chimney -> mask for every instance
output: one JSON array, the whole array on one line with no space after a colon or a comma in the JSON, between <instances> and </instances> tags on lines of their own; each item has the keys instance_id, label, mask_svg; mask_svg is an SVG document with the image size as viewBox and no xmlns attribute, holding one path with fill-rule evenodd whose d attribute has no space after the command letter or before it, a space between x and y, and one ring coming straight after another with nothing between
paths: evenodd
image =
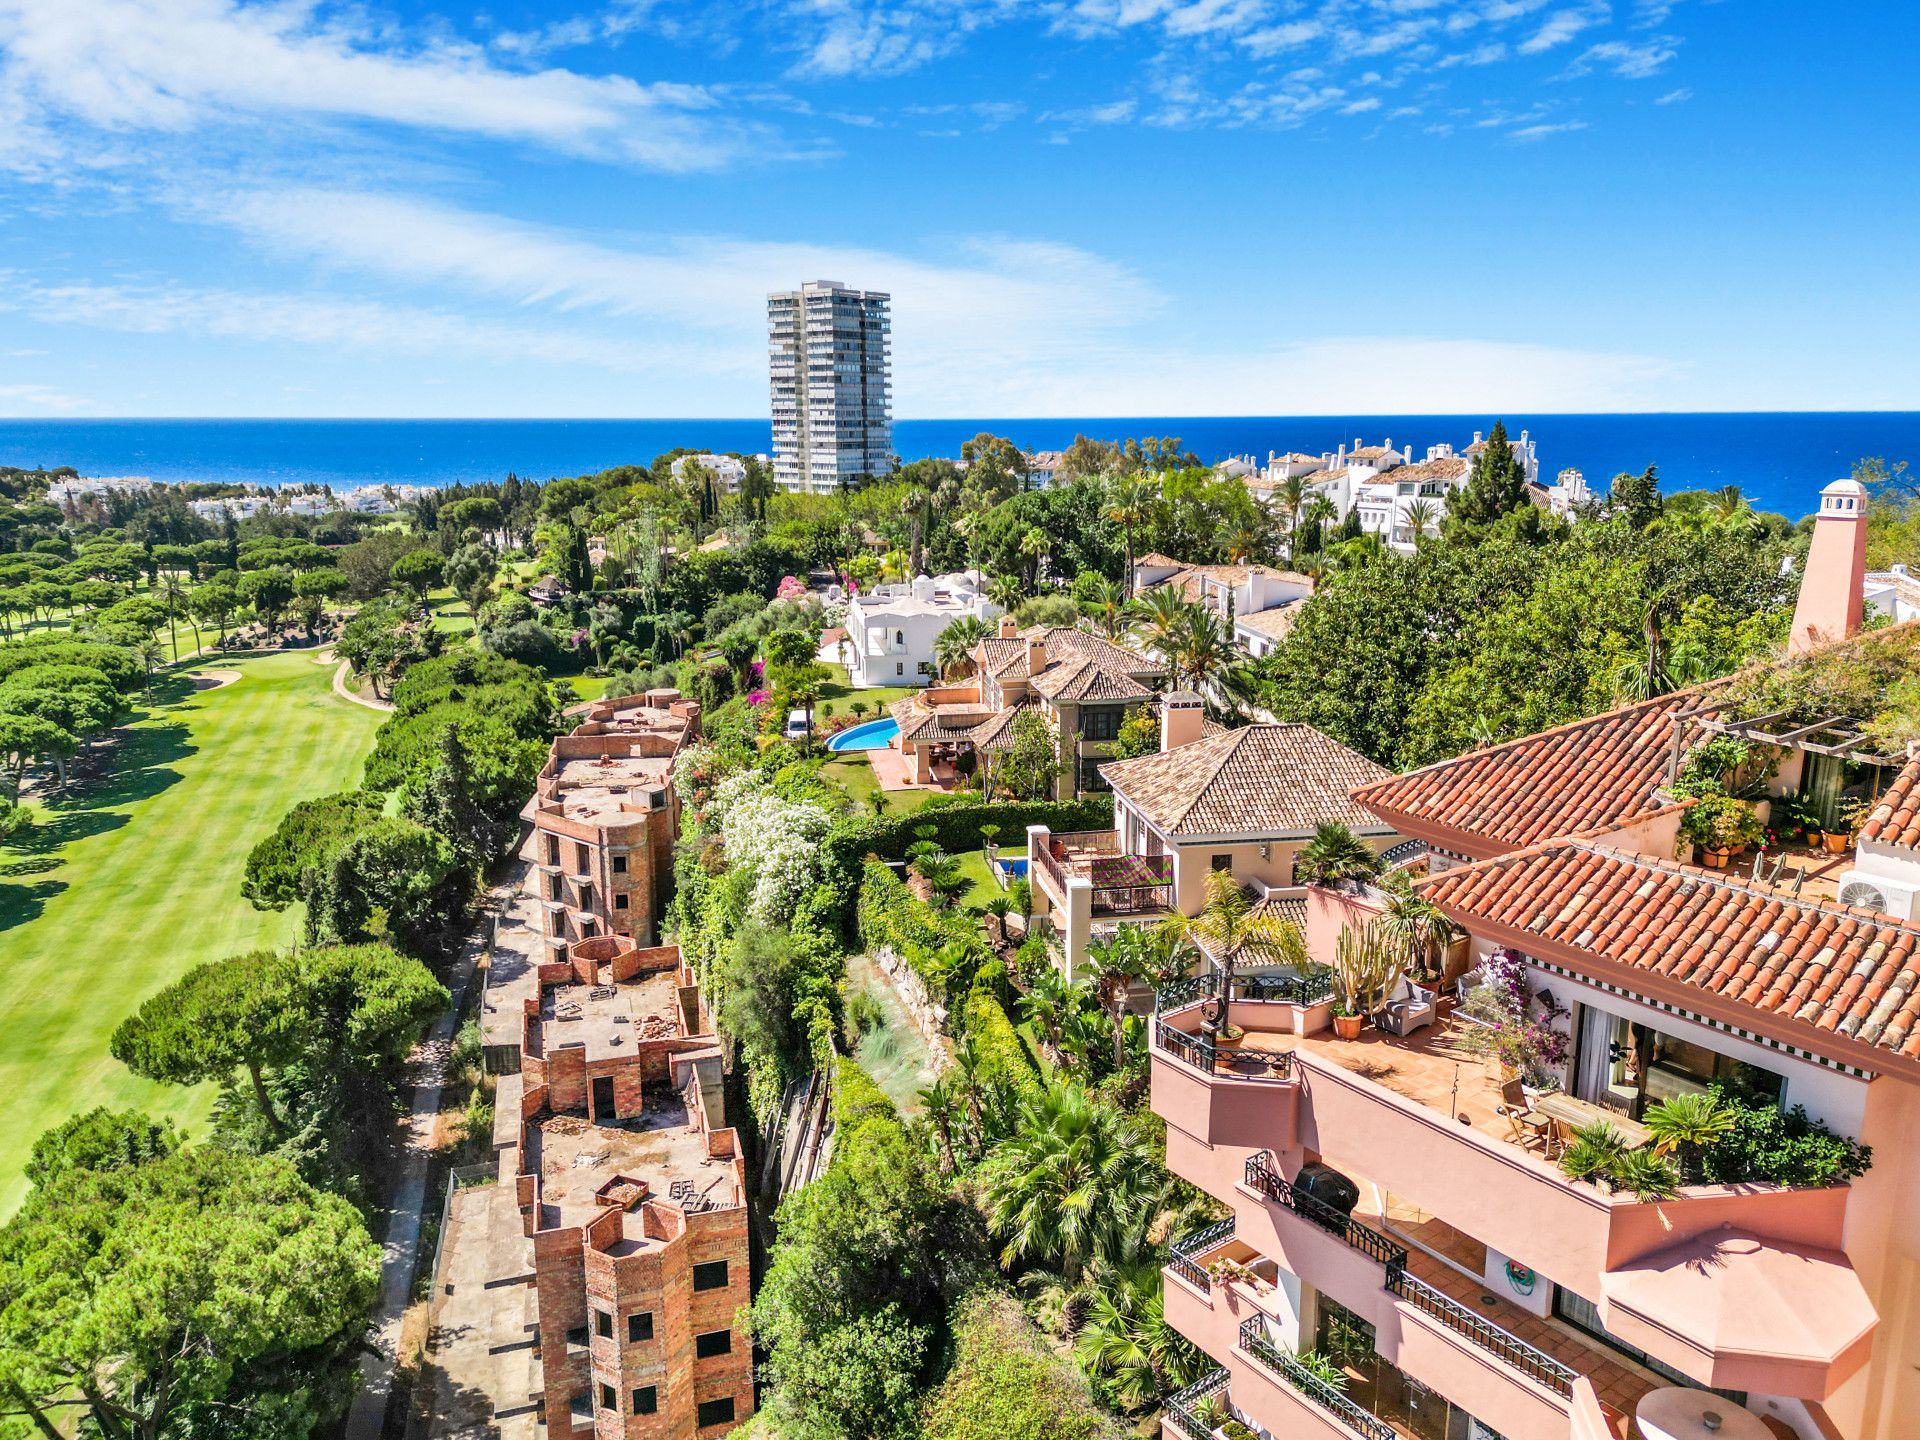
<instances>
[{"instance_id":1,"label":"chimney","mask_svg":"<svg viewBox=\"0 0 1920 1440\"><path fill-rule=\"evenodd\" d=\"M1479 431L1475 431L1473 435L1473 443L1478 444L1482 443L1483 437L1483 432Z\"/></svg>"},{"instance_id":2,"label":"chimney","mask_svg":"<svg viewBox=\"0 0 1920 1440\"><path fill-rule=\"evenodd\" d=\"M1800 653L1826 642L1858 634L1863 620L1867 494L1861 483L1843 478L1824 487L1796 604L1789 642L1789 653Z\"/></svg>"},{"instance_id":3,"label":"chimney","mask_svg":"<svg viewBox=\"0 0 1920 1440\"><path fill-rule=\"evenodd\" d=\"M1002 614L999 621L998 638L1016 638L1018 633L1018 626L1012 614L1008 612Z\"/></svg>"},{"instance_id":4,"label":"chimney","mask_svg":"<svg viewBox=\"0 0 1920 1440\"><path fill-rule=\"evenodd\" d=\"M1167 751L1200 739L1202 735L1204 712L1201 697L1191 691L1174 691L1163 697L1161 711L1161 751Z\"/></svg>"},{"instance_id":5,"label":"chimney","mask_svg":"<svg viewBox=\"0 0 1920 1440\"><path fill-rule=\"evenodd\" d=\"M1048 663L1045 644L1045 627L1040 627L1035 634L1029 637L1028 646L1028 676L1038 675Z\"/></svg>"}]
</instances>

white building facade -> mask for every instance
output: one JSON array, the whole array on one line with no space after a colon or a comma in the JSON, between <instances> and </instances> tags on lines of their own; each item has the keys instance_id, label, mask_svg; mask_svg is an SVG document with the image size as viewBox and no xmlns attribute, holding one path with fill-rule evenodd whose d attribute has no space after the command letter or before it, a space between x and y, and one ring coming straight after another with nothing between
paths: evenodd
<instances>
[{"instance_id":1,"label":"white building facade","mask_svg":"<svg viewBox=\"0 0 1920 1440\"><path fill-rule=\"evenodd\" d=\"M890 298L886 293L854 290L835 281L810 281L794 292L776 292L768 296L774 477L785 490L806 493L829 493L888 473L892 467L889 364Z\"/></svg>"},{"instance_id":2,"label":"white building facade","mask_svg":"<svg viewBox=\"0 0 1920 1440\"><path fill-rule=\"evenodd\" d=\"M852 598L845 621L848 650L846 658L850 684L856 688L870 688L929 685L938 679L933 642L948 625L967 615L990 621L1002 611L981 592L985 579L976 572L958 572L932 578L922 575L909 584L884 585Z\"/></svg>"}]
</instances>

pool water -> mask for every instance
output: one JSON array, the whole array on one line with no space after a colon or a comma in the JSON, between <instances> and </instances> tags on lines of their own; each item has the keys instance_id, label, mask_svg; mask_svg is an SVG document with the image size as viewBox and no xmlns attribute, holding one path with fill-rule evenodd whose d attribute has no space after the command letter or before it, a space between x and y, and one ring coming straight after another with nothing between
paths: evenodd
<instances>
[{"instance_id":1,"label":"pool water","mask_svg":"<svg viewBox=\"0 0 1920 1440\"><path fill-rule=\"evenodd\" d=\"M890 717L866 722L843 731L831 737L827 743L827 750L837 753L885 748L898 734L898 722Z\"/></svg>"}]
</instances>

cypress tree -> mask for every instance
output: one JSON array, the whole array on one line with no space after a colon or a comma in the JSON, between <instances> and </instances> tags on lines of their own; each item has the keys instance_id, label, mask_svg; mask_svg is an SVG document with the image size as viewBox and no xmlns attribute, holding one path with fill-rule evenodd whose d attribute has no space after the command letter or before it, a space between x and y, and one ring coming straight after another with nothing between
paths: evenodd
<instances>
[{"instance_id":1,"label":"cypress tree","mask_svg":"<svg viewBox=\"0 0 1920 1440\"><path fill-rule=\"evenodd\" d=\"M1466 486L1449 494L1448 509L1451 516L1470 524L1487 525L1526 503L1525 475L1519 459L1509 442L1503 421L1495 420L1483 450L1473 460Z\"/></svg>"}]
</instances>

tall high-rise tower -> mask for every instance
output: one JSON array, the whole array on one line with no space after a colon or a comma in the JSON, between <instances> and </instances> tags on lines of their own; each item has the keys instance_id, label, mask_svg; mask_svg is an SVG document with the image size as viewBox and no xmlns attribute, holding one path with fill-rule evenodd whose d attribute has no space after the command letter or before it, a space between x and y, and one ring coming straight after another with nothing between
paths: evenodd
<instances>
[{"instance_id":1,"label":"tall high-rise tower","mask_svg":"<svg viewBox=\"0 0 1920 1440\"><path fill-rule=\"evenodd\" d=\"M892 467L889 390L890 296L822 280L805 283L798 291L771 293L768 298L775 481L790 491L824 493L887 473Z\"/></svg>"}]
</instances>

